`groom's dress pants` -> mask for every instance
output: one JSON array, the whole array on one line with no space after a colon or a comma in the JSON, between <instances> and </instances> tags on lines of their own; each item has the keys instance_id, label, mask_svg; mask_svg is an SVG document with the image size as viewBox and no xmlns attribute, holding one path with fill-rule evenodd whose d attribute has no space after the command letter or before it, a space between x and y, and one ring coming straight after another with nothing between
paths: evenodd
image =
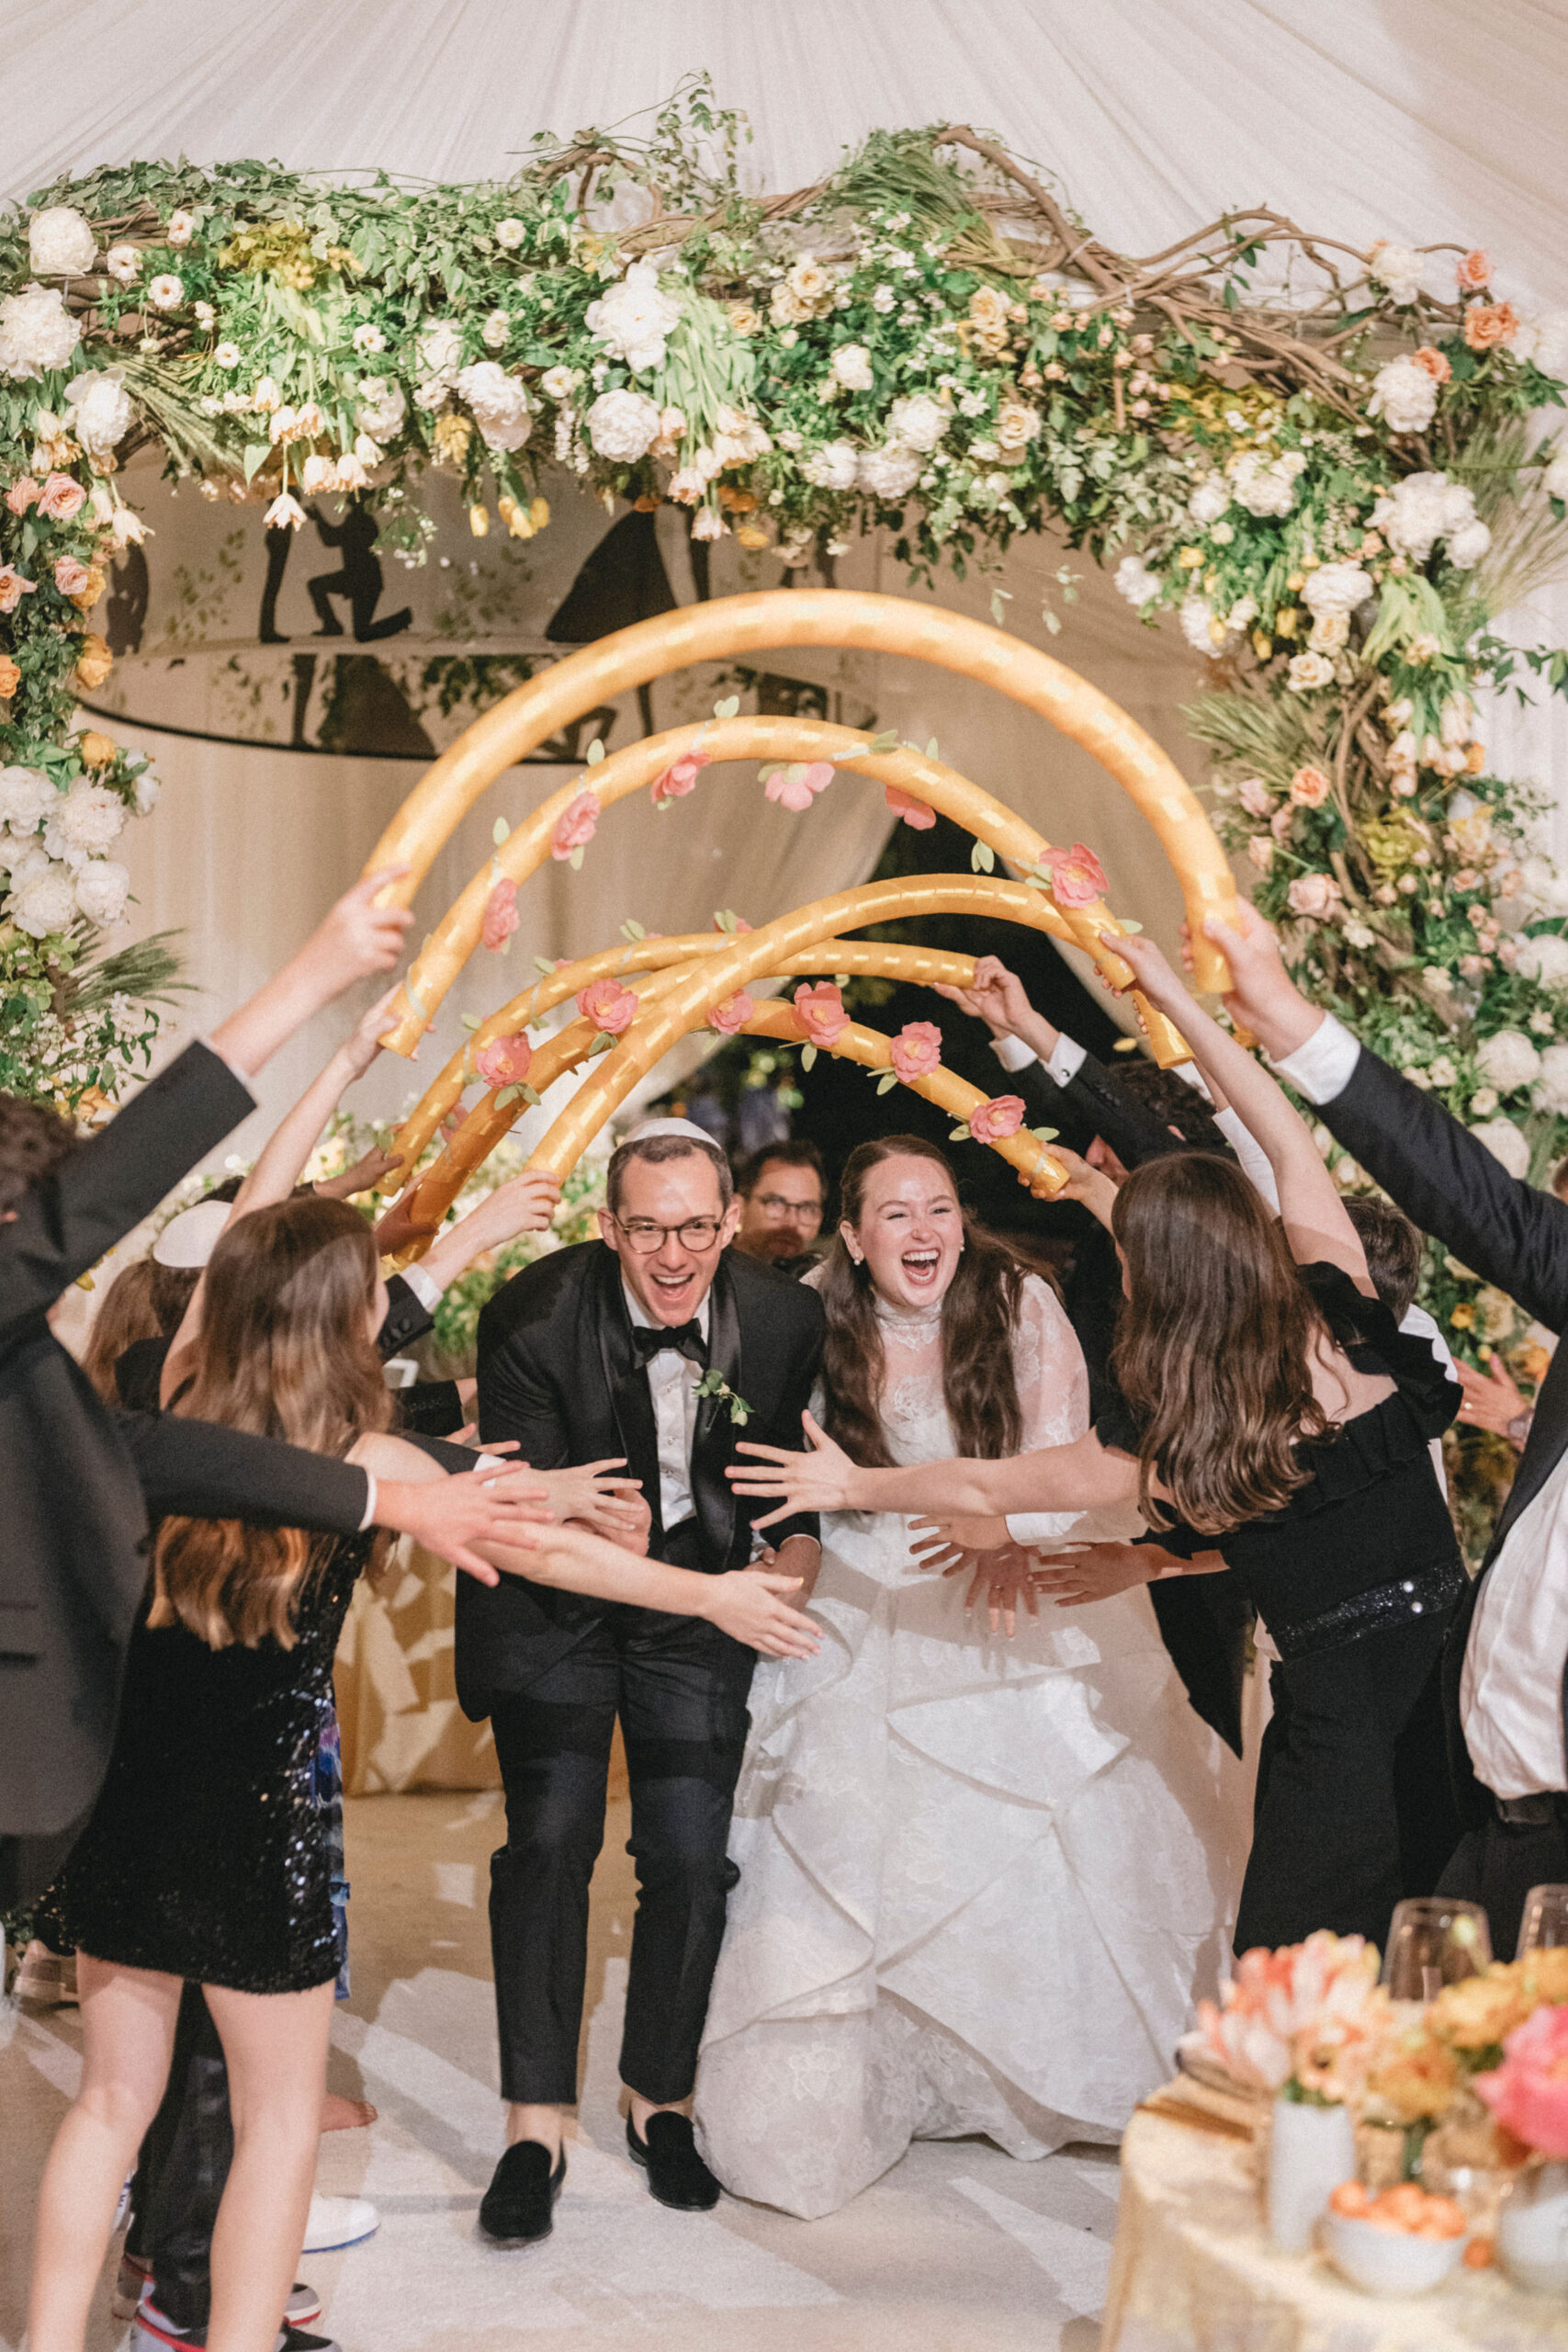
<instances>
[{"instance_id":1,"label":"groom's dress pants","mask_svg":"<svg viewBox=\"0 0 1568 2352\"><path fill-rule=\"evenodd\" d=\"M603 1842L611 1738L619 1715L628 1767L638 1901L632 1941L620 2074L627 2087L656 2104L676 2103L690 2095L734 1870L727 1852L733 1798L749 1724L747 1702L755 1654L705 1621L616 1605L606 1609L570 1653L518 1695L497 1696L491 1717L506 1794L507 1843L491 1857L491 1920L503 2099L525 2104L570 2104L576 2100L578 2048L585 1987L590 1879ZM694 1521L666 1537L662 1555L678 1566L699 1566Z\"/></svg>"}]
</instances>

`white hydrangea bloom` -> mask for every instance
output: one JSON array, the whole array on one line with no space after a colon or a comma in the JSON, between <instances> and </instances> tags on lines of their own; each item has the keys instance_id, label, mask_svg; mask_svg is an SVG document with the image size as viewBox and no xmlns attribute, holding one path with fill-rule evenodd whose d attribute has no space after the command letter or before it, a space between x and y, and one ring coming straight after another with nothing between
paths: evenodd
<instances>
[{"instance_id":1,"label":"white hydrangea bloom","mask_svg":"<svg viewBox=\"0 0 1568 2352\"><path fill-rule=\"evenodd\" d=\"M1420 294L1425 256L1414 249L1386 241L1380 241L1369 259L1368 276L1375 283L1382 287L1394 304L1407 305L1415 301Z\"/></svg>"},{"instance_id":2,"label":"white hydrangea bloom","mask_svg":"<svg viewBox=\"0 0 1568 2352\"><path fill-rule=\"evenodd\" d=\"M0 768L0 820L15 835L31 834L54 807L59 796L46 773L15 763Z\"/></svg>"},{"instance_id":3,"label":"white hydrangea bloom","mask_svg":"<svg viewBox=\"0 0 1568 2352\"><path fill-rule=\"evenodd\" d=\"M1568 376L1568 311L1557 311L1525 319L1516 334L1510 347L1517 360L1529 361L1543 373L1559 378Z\"/></svg>"},{"instance_id":4,"label":"white hydrangea bloom","mask_svg":"<svg viewBox=\"0 0 1568 2352\"><path fill-rule=\"evenodd\" d=\"M68 929L77 911L73 876L66 866L49 863L28 874L14 890L6 910L7 917L32 937L41 938Z\"/></svg>"},{"instance_id":5,"label":"white hydrangea bloom","mask_svg":"<svg viewBox=\"0 0 1568 2352\"><path fill-rule=\"evenodd\" d=\"M1222 517L1231 503L1231 496L1223 476L1213 473L1199 483L1189 499L1188 511L1193 520L1202 526L1213 524Z\"/></svg>"},{"instance_id":6,"label":"white hydrangea bloom","mask_svg":"<svg viewBox=\"0 0 1568 2352\"><path fill-rule=\"evenodd\" d=\"M660 428L660 412L656 401L629 388L604 392L587 411L586 424L590 439L597 453L613 462L630 463L644 458Z\"/></svg>"},{"instance_id":7,"label":"white hydrangea bloom","mask_svg":"<svg viewBox=\"0 0 1568 2352\"><path fill-rule=\"evenodd\" d=\"M1476 521L1473 493L1468 487L1451 482L1445 472L1419 472L1402 478L1392 493L1380 499L1371 514L1372 527L1382 530L1392 546L1419 564L1427 561L1438 540L1463 531Z\"/></svg>"},{"instance_id":8,"label":"white hydrangea bloom","mask_svg":"<svg viewBox=\"0 0 1568 2352\"><path fill-rule=\"evenodd\" d=\"M1568 1114L1568 1044L1555 1044L1546 1047L1540 1057L1541 1064L1540 1078L1533 1097L1536 1106L1560 1115ZM1525 1169L1511 1172L1525 1173ZM1528 1169L1528 1148L1525 1162Z\"/></svg>"},{"instance_id":9,"label":"white hydrangea bloom","mask_svg":"<svg viewBox=\"0 0 1568 2352\"><path fill-rule=\"evenodd\" d=\"M117 841L126 820L126 806L118 795L103 785L79 780L63 795L56 795L45 825L44 841L49 855L72 865L105 852Z\"/></svg>"},{"instance_id":10,"label":"white hydrangea bloom","mask_svg":"<svg viewBox=\"0 0 1568 2352\"><path fill-rule=\"evenodd\" d=\"M861 454L857 472L858 485L878 499L892 502L905 497L917 482L924 462L920 454L891 442L882 447L866 449Z\"/></svg>"},{"instance_id":11,"label":"white hydrangea bloom","mask_svg":"<svg viewBox=\"0 0 1568 2352\"><path fill-rule=\"evenodd\" d=\"M816 487L840 492L850 490L855 486L859 469L860 454L850 441L840 439L829 443L812 453L804 462L802 471L806 480Z\"/></svg>"},{"instance_id":12,"label":"white hydrangea bloom","mask_svg":"<svg viewBox=\"0 0 1568 2352\"><path fill-rule=\"evenodd\" d=\"M31 283L0 300L0 374L19 380L33 380L65 368L78 342L77 325L66 309L62 290Z\"/></svg>"},{"instance_id":13,"label":"white hydrangea bloom","mask_svg":"<svg viewBox=\"0 0 1568 2352\"><path fill-rule=\"evenodd\" d=\"M1538 854L1525 859L1520 869L1521 893L1527 906L1544 915L1554 916L1568 914L1568 870L1560 870L1551 860Z\"/></svg>"},{"instance_id":14,"label":"white hydrangea bloom","mask_svg":"<svg viewBox=\"0 0 1568 2352\"><path fill-rule=\"evenodd\" d=\"M1148 569L1139 556L1129 553L1122 558L1113 575L1113 582L1117 591L1139 611L1158 596L1161 585L1159 576Z\"/></svg>"},{"instance_id":15,"label":"white hydrangea bloom","mask_svg":"<svg viewBox=\"0 0 1568 2352\"><path fill-rule=\"evenodd\" d=\"M1530 1160L1530 1147L1521 1130L1507 1117L1500 1115L1471 1127L1471 1135L1490 1152L1511 1176L1521 1181L1528 1173ZM1562 1054L1568 1063L1568 1048L1554 1048ZM1568 1068L1562 1075L1568 1080Z\"/></svg>"},{"instance_id":16,"label":"white hydrangea bloom","mask_svg":"<svg viewBox=\"0 0 1568 2352\"><path fill-rule=\"evenodd\" d=\"M1303 593L1303 601L1315 616L1329 614L1351 614L1376 594L1373 580L1357 564L1351 562L1325 563L1308 575Z\"/></svg>"},{"instance_id":17,"label":"white hydrangea bloom","mask_svg":"<svg viewBox=\"0 0 1568 2352\"><path fill-rule=\"evenodd\" d=\"M498 362L490 359L463 368L456 378L456 388L469 408L488 448L513 451L525 443L533 427L533 409L525 388L518 378L509 375Z\"/></svg>"},{"instance_id":18,"label":"white hydrangea bloom","mask_svg":"<svg viewBox=\"0 0 1568 2352\"><path fill-rule=\"evenodd\" d=\"M74 895L77 908L89 922L104 927L115 926L123 919L129 896L130 873L124 865L114 859L96 859L80 867L75 876Z\"/></svg>"},{"instance_id":19,"label":"white hydrangea bloom","mask_svg":"<svg viewBox=\"0 0 1568 2352\"><path fill-rule=\"evenodd\" d=\"M355 412L355 421L362 432L383 443L394 437L403 425L408 410L401 387L394 379L373 376L363 380L359 388L360 398Z\"/></svg>"},{"instance_id":20,"label":"white hydrangea bloom","mask_svg":"<svg viewBox=\"0 0 1568 2352\"><path fill-rule=\"evenodd\" d=\"M1477 1049L1476 1061L1483 1074L1502 1094L1509 1093L1533 1084L1540 1073L1541 1057L1523 1032L1505 1027L1482 1041Z\"/></svg>"},{"instance_id":21,"label":"white hydrangea bloom","mask_svg":"<svg viewBox=\"0 0 1568 2352\"><path fill-rule=\"evenodd\" d=\"M141 771L134 779L133 791L136 812L139 816L148 814L160 799L162 791L161 781L150 765Z\"/></svg>"},{"instance_id":22,"label":"white hydrangea bloom","mask_svg":"<svg viewBox=\"0 0 1568 2352\"><path fill-rule=\"evenodd\" d=\"M110 455L136 423L137 408L125 390L118 369L94 369L79 372L66 385L66 398L73 407L72 426L89 457L101 458Z\"/></svg>"},{"instance_id":23,"label":"white hydrangea bloom","mask_svg":"<svg viewBox=\"0 0 1568 2352\"><path fill-rule=\"evenodd\" d=\"M1368 403L1368 413L1382 417L1392 432L1404 434L1423 431L1431 422L1437 409L1439 387L1435 378L1407 355L1385 364L1374 376L1372 395Z\"/></svg>"},{"instance_id":24,"label":"white hydrangea bloom","mask_svg":"<svg viewBox=\"0 0 1568 2352\"><path fill-rule=\"evenodd\" d=\"M926 454L936 448L951 423L951 413L941 402L926 394L912 394L895 399L890 407L887 423L890 436L905 447Z\"/></svg>"},{"instance_id":25,"label":"white hydrangea bloom","mask_svg":"<svg viewBox=\"0 0 1568 2352\"><path fill-rule=\"evenodd\" d=\"M1296 480L1303 467L1290 464L1282 458L1270 462L1258 451L1246 451L1234 460L1231 469L1235 497L1248 512L1258 517L1282 516L1290 512L1294 501Z\"/></svg>"},{"instance_id":26,"label":"white hydrangea bloom","mask_svg":"<svg viewBox=\"0 0 1568 2352\"><path fill-rule=\"evenodd\" d=\"M1206 598L1191 594L1183 601L1179 613L1179 624L1187 641L1192 649L1210 658L1216 658L1223 648L1225 634L1222 624L1216 635L1214 611Z\"/></svg>"},{"instance_id":27,"label":"white hydrangea bloom","mask_svg":"<svg viewBox=\"0 0 1568 2352\"><path fill-rule=\"evenodd\" d=\"M415 348L418 367L423 379L450 385L456 380L463 360L462 336L459 328L450 320L435 320L417 336Z\"/></svg>"},{"instance_id":28,"label":"white hydrangea bloom","mask_svg":"<svg viewBox=\"0 0 1568 2352\"><path fill-rule=\"evenodd\" d=\"M92 271L96 251L96 235L84 213L70 206L52 206L35 213L28 226L29 266L38 277L83 276Z\"/></svg>"},{"instance_id":29,"label":"white hydrangea bloom","mask_svg":"<svg viewBox=\"0 0 1568 2352\"><path fill-rule=\"evenodd\" d=\"M587 307L584 321L592 336L637 374L661 367L665 357L667 338L681 319L680 302L661 290L658 270L651 262L632 263L622 280Z\"/></svg>"},{"instance_id":30,"label":"white hydrangea bloom","mask_svg":"<svg viewBox=\"0 0 1568 2352\"><path fill-rule=\"evenodd\" d=\"M1447 550L1450 561L1458 570L1468 571L1479 564L1490 548L1492 538L1490 527L1477 517L1449 537Z\"/></svg>"},{"instance_id":31,"label":"white hydrangea bloom","mask_svg":"<svg viewBox=\"0 0 1568 2352\"><path fill-rule=\"evenodd\" d=\"M1568 941L1555 933L1546 933L1519 941L1514 969L1523 977L1533 979L1545 988L1555 990L1568 989Z\"/></svg>"},{"instance_id":32,"label":"white hydrangea bloom","mask_svg":"<svg viewBox=\"0 0 1568 2352\"><path fill-rule=\"evenodd\" d=\"M866 390L872 389L874 379L869 349L862 344L851 343L838 347L831 356L830 371L835 381L848 390Z\"/></svg>"}]
</instances>

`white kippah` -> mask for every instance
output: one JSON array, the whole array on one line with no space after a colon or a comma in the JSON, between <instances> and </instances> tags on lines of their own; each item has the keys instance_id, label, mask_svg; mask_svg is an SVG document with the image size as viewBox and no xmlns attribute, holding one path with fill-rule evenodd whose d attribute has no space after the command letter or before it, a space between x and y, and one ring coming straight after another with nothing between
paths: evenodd
<instances>
[{"instance_id":1,"label":"white kippah","mask_svg":"<svg viewBox=\"0 0 1568 2352\"><path fill-rule=\"evenodd\" d=\"M672 1117L657 1117L644 1120L621 1139L622 1144L630 1144L665 1136L677 1136L686 1137L713 1150L720 1150L715 1137L695 1123L683 1118Z\"/></svg>"},{"instance_id":2,"label":"white kippah","mask_svg":"<svg viewBox=\"0 0 1568 2352\"><path fill-rule=\"evenodd\" d=\"M202 1269L207 1265L219 1238L229 1221L233 1204L229 1202L201 1201L175 1217L163 1230L153 1247L151 1256L162 1266L178 1269Z\"/></svg>"}]
</instances>

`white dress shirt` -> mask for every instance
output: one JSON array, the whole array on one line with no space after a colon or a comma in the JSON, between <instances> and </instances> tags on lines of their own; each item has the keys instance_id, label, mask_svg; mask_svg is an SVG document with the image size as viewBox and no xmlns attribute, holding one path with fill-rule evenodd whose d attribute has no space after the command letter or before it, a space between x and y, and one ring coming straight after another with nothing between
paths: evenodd
<instances>
[{"instance_id":1,"label":"white dress shirt","mask_svg":"<svg viewBox=\"0 0 1568 2352\"><path fill-rule=\"evenodd\" d=\"M697 1408L696 1387L703 1368L672 1348L660 1351L646 1366L655 1419L660 1476L660 1519L667 1533L696 1514L691 1482L691 1458ZM632 1325L645 1329L657 1328L623 1281L623 1293ZM705 1295L694 1317L705 1344L709 1337L710 1298Z\"/></svg>"},{"instance_id":2,"label":"white dress shirt","mask_svg":"<svg viewBox=\"0 0 1568 2352\"><path fill-rule=\"evenodd\" d=\"M1568 1657L1568 1457L1567 1453L1510 1530L1481 1588L1469 1634L1461 1686L1461 1713L1466 1743L1478 1779L1500 1799L1568 1790L1562 1717L1562 1678ZM1348 1082L1361 1050L1357 1041L1333 1015L1325 1015L1310 1038L1275 1067L1314 1105L1330 1102Z\"/></svg>"}]
</instances>

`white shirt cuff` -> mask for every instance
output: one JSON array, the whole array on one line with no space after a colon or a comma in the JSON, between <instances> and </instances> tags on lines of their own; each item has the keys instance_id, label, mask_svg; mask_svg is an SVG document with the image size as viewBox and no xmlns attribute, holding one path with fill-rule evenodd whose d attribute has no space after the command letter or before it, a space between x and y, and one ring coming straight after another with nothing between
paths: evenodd
<instances>
[{"instance_id":1,"label":"white shirt cuff","mask_svg":"<svg viewBox=\"0 0 1568 2352\"><path fill-rule=\"evenodd\" d=\"M1277 1074L1286 1080L1309 1102L1317 1106L1332 1101L1346 1089L1361 1051L1358 1041L1334 1015L1325 1013L1316 1030L1293 1052L1272 1064Z\"/></svg>"},{"instance_id":2,"label":"white shirt cuff","mask_svg":"<svg viewBox=\"0 0 1568 2352\"><path fill-rule=\"evenodd\" d=\"M422 1264L412 1262L400 1270L403 1279L425 1310L434 1315L444 1295L444 1287Z\"/></svg>"},{"instance_id":3,"label":"white shirt cuff","mask_svg":"<svg viewBox=\"0 0 1568 2352\"><path fill-rule=\"evenodd\" d=\"M1254 1187L1277 1214L1280 1207L1278 1190L1272 1167L1268 1156L1246 1126L1234 1108L1228 1106L1215 1114L1215 1124L1231 1145L1245 1173Z\"/></svg>"},{"instance_id":4,"label":"white shirt cuff","mask_svg":"<svg viewBox=\"0 0 1568 2352\"><path fill-rule=\"evenodd\" d=\"M1087 1057L1086 1049L1069 1037L1059 1034L1056 1045L1050 1056L1040 1057L1021 1040L1010 1035L992 1040L992 1049L1006 1070L1014 1074L1038 1060L1046 1072L1058 1086L1066 1087L1081 1068Z\"/></svg>"},{"instance_id":5,"label":"white shirt cuff","mask_svg":"<svg viewBox=\"0 0 1568 2352\"><path fill-rule=\"evenodd\" d=\"M374 1474L365 1471L367 1491L366 1510L359 1525L359 1532L366 1532L376 1523L378 1497L377 1480Z\"/></svg>"},{"instance_id":6,"label":"white shirt cuff","mask_svg":"<svg viewBox=\"0 0 1568 2352\"><path fill-rule=\"evenodd\" d=\"M1008 1034L991 1039L991 1049L1007 1072L1015 1073L1029 1066L1037 1058L1032 1049L1013 1035Z\"/></svg>"}]
</instances>

